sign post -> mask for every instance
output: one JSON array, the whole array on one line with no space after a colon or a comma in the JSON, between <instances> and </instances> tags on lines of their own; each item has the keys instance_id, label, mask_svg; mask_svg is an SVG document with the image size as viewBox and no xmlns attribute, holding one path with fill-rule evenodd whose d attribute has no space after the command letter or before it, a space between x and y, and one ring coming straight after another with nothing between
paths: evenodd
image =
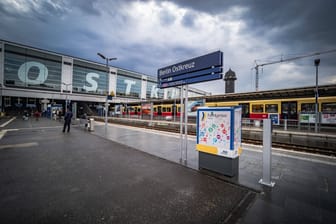
<instances>
[{"instance_id":1,"label":"sign post","mask_svg":"<svg viewBox=\"0 0 336 224\"><path fill-rule=\"evenodd\" d=\"M180 158L180 163L186 165L187 165L188 132L188 84L192 84L202 82L215 80L222 79L223 54L221 50L198 57L194 58L178 63L158 69L157 80L158 78L158 88L167 88L171 87L180 86L181 93L180 103L181 107L180 118L180 147L181 151ZM184 118L184 139L183 136L183 116Z\"/></svg>"},{"instance_id":2,"label":"sign post","mask_svg":"<svg viewBox=\"0 0 336 224\"><path fill-rule=\"evenodd\" d=\"M183 115L185 112L183 104L184 93L184 89L182 85L181 87L180 92L180 154L181 152L180 157L180 163L182 164L183 160L182 162L183 154Z\"/></svg>"},{"instance_id":3,"label":"sign post","mask_svg":"<svg viewBox=\"0 0 336 224\"><path fill-rule=\"evenodd\" d=\"M184 113L185 117L185 124L184 122L185 126L185 153L184 164L187 165L187 156L188 152L187 154L188 144L188 85L186 85L185 92L185 104L184 106L185 110L184 108L185 114Z\"/></svg>"}]
</instances>

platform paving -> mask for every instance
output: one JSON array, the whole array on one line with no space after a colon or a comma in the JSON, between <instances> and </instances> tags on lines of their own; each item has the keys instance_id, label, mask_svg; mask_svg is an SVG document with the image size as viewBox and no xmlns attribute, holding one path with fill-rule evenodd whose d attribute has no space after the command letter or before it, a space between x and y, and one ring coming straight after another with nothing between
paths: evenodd
<instances>
[{"instance_id":1,"label":"platform paving","mask_svg":"<svg viewBox=\"0 0 336 224\"><path fill-rule=\"evenodd\" d=\"M0 213L1 223L213 223L236 222L240 217L235 214L243 212L257 194L247 188L235 185L178 164L141 151L137 149L88 132L77 126L72 126L70 133L62 133L62 123L45 119L37 121L32 120L26 121L16 119L1 129L2 134L0 150Z\"/></svg>"},{"instance_id":2,"label":"platform paving","mask_svg":"<svg viewBox=\"0 0 336 224\"><path fill-rule=\"evenodd\" d=\"M243 186L258 192L256 200L246 213L240 215L237 223L334 223L336 219L336 158L278 149L272 149L272 181L276 182L273 188L259 184L262 174L262 146L257 146L243 144L243 152L239 159L239 175L232 178L227 177L210 172L205 172L206 174L214 176L239 186ZM179 134L166 133L154 130L140 129L135 127L131 127L109 124L106 134L104 124L100 122L96 122L95 130L94 134L131 146L148 153L178 163L180 162L180 138ZM195 137L189 136L188 147L187 166L198 171L198 154L195 148L196 141ZM204 173L204 169L200 172Z\"/></svg>"},{"instance_id":3,"label":"platform paving","mask_svg":"<svg viewBox=\"0 0 336 224\"><path fill-rule=\"evenodd\" d=\"M233 179L204 170L198 171L197 153L194 149L195 139L189 135L187 166L180 164L180 148L179 135L156 131L109 124L106 130L103 122L95 122L94 132L89 132L79 125L73 125L70 133L61 133L62 123L45 119L27 122L17 119L0 128L2 138L0 142L0 210L1 223L333 223L336 218L336 158L291 152L273 149L272 164L272 179L276 186L272 188L257 183L262 175L262 159L261 148L250 145L243 145L244 150L239 160L239 175Z\"/></svg>"}]
</instances>

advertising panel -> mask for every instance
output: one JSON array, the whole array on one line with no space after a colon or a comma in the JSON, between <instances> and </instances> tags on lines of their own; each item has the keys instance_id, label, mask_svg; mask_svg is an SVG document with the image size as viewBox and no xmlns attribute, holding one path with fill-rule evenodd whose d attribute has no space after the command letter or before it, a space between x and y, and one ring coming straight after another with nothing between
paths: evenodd
<instances>
[{"instance_id":1,"label":"advertising panel","mask_svg":"<svg viewBox=\"0 0 336 224\"><path fill-rule=\"evenodd\" d=\"M321 123L326 124L336 124L336 114L327 114L323 113L321 117Z\"/></svg>"},{"instance_id":2,"label":"advertising panel","mask_svg":"<svg viewBox=\"0 0 336 224\"><path fill-rule=\"evenodd\" d=\"M196 149L203 152L217 155L232 158L238 157L241 151L241 107L222 107L220 108L202 108L197 110L197 142Z\"/></svg>"},{"instance_id":3,"label":"advertising panel","mask_svg":"<svg viewBox=\"0 0 336 224\"><path fill-rule=\"evenodd\" d=\"M141 114L146 115L150 115L151 113L151 109L152 105L149 103L142 103L141 106Z\"/></svg>"},{"instance_id":4,"label":"advertising panel","mask_svg":"<svg viewBox=\"0 0 336 224\"><path fill-rule=\"evenodd\" d=\"M241 143L242 133L242 113L242 108L240 107L238 107L234 109L234 150L238 152L238 155L240 155L242 151Z\"/></svg>"},{"instance_id":5,"label":"advertising panel","mask_svg":"<svg viewBox=\"0 0 336 224\"><path fill-rule=\"evenodd\" d=\"M273 125L280 125L280 114L278 113L269 113L268 116L269 119L271 119Z\"/></svg>"},{"instance_id":6,"label":"advertising panel","mask_svg":"<svg viewBox=\"0 0 336 224\"><path fill-rule=\"evenodd\" d=\"M204 100L198 100L194 101L189 101L188 104L188 108L187 106L188 112L188 116L196 116L197 114L197 110L199 107L203 107L205 105Z\"/></svg>"},{"instance_id":7,"label":"advertising panel","mask_svg":"<svg viewBox=\"0 0 336 224\"><path fill-rule=\"evenodd\" d=\"M122 104L116 104L114 108L114 111L115 115L121 115L122 113Z\"/></svg>"},{"instance_id":8,"label":"advertising panel","mask_svg":"<svg viewBox=\"0 0 336 224\"><path fill-rule=\"evenodd\" d=\"M315 123L315 114L301 114L300 113L299 118L300 123Z\"/></svg>"}]
</instances>

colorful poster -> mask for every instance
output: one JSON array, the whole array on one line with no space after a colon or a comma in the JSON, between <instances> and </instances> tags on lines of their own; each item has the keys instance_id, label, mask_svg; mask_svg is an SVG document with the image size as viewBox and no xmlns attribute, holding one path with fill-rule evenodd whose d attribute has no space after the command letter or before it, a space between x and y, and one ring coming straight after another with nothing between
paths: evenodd
<instances>
[{"instance_id":1,"label":"colorful poster","mask_svg":"<svg viewBox=\"0 0 336 224\"><path fill-rule=\"evenodd\" d=\"M280 118L279 120L280 116L279 113L269 113L268 116L269 119L271 119L273 125L280 125Z\"/></svg>"},{"instance_id":2,"label":"colorful poster","mask_svg":"<svg viewBox=\"0 0 336 224\"><path fill-rule=\"evenodd\" d=\"M197 150L208 153L233 158L237 157L238 153L241 149L241 107L234 107L232 108L206 108L198 109L197 114L197 144L196 146Z\"/></svg>"}]
</instances>

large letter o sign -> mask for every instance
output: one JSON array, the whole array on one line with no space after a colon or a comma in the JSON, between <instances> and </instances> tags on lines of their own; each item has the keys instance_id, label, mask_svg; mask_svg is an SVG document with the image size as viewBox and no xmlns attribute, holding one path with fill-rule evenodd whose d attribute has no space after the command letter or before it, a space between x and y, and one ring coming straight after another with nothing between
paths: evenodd
<instances>
[{"instance_id":1,"label":"large letter o sign","mask_svg":"<svg viewBox=\"0 0 336 224\"><path fill-rule=\"evenodd\" d=\"M32 84L35 85L43 83L47 80L48 74L48 70L46 66L41 63L32 61L28 62L27 62L21 65L18 71L18 76L21 81L28 84ZM31 79L28 77L28 73L29 71L32 67L36 67L40 70L36 79Z\"/></svg>"}]
</instances>

